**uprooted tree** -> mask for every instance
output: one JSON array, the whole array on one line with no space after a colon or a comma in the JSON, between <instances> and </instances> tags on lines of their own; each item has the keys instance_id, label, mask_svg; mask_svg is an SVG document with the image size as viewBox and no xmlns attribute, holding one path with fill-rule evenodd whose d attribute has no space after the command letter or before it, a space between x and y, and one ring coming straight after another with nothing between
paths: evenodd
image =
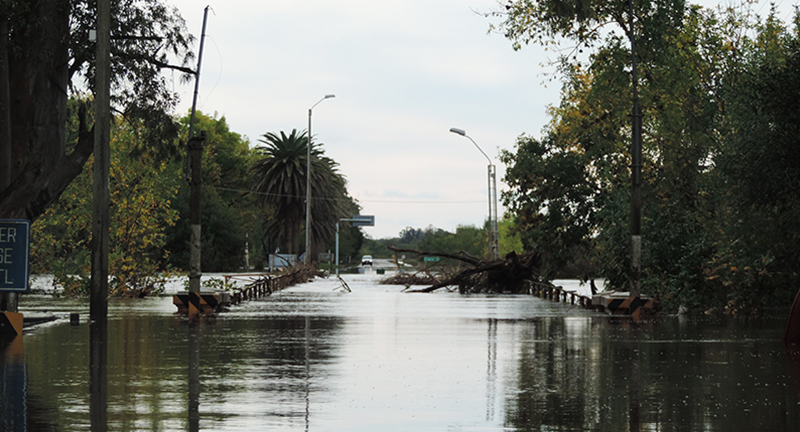
<instances>
[{"instance_id":1,"label":"uprooted tree","mask_svg":"<svg viewBox=\"0 0 800 432\"><path fill-rule=\"evenodd\" d=\"M429 252L407 248L389 247L392 251L416 254L420 256L434 256L453 259L468 265L468 267L435 280L429 287L410 291L414 292L431 292L444 287L458 287L460 293L507 293L512 294L528 292L528 281L539 278L539 268L542 260L537 252L519 255L514 252L507 254L503 259L489 260L483 260L463 252L454 254Z\"/></svg>"}]
</instances>

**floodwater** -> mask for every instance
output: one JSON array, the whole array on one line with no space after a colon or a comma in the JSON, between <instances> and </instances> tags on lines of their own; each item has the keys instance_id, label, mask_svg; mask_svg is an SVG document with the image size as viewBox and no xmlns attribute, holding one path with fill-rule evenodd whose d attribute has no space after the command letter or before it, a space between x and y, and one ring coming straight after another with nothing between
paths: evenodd
<instances>
[{"instance_id":1,"label":"floodwater","mask_svg":"<svg viewBox=\"0 0 800 432\"><path fill-rule=\"evenodd\" d=\"M785 316L762 320L663 317L655 321L638 323L528 296L461 295L454 293L413 294L400 292L403 287L378 285L376 275L345 275L352 292L340 292L337 280L320 280L236 306L193 325L176 313L170 297L110 301L106 375L90 373L90 326L86 321L88 305L79 301L25 296L20 309L83 313L80 326L71 326L67 318L26 331L22 346L7 348L2 377L1 430L16 431L265 431L800 431L800 361L787 353L781 342ZM90 395L90 381L99 376L106 382L100 393Z\"/></svg>"}]
</instances>

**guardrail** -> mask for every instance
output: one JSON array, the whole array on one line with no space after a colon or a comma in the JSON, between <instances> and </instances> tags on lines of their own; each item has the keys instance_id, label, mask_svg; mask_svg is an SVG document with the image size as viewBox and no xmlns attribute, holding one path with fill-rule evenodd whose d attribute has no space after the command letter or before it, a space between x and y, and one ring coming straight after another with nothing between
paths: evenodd
<instances>
[{"instance_id":1,"label":"guardrail","mask_svg":"<svg viewBox=\"0 0 800 432\"><path fill-rule=\"evenodd\" d=\"M244 301L252 300L268 296L275 292L280 291L291 286L308 281L314 277L316 273L316 269L309 266L297 266L291 268L287 271L277 274L260 274L238 275L223 275L226 284L231 280L247 278L248 284L231 294L231 304L238 304Z\"/></svg>"},{"instance_id":2,"label":"guardrail","mask_svg":"<svg viewBox=\"0 0 800 432\"><path fill-rule=\"evenodd\" d=\"M577 304L585 308L593 308L591 297L581 294L573 290L565 290L563 287L535 281L530 281L530 293L539 297L553 301L568 303L575 305Z\"/></svg>"}]
</instances>

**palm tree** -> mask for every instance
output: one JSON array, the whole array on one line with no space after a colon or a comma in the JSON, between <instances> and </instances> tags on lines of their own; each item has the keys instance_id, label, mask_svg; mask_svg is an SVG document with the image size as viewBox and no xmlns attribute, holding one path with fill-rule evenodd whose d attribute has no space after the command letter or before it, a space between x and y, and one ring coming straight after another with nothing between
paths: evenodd
<instances>
[{"instance_id":1,"label":"palm tree","mask_svg":"<svg viewBox=\"0 0 800 432\"><path fill-rule=\"evenodd\" d=\"M306 165L308 137L306 133L294 130L287 136L282 130L279 136L273 133L265 133L259 141L265 145L257 148L262 158L250 169L254 176L254 189L258 194L262 203L275 209L275 217L265 222L267 233L270 237L277 240L286 253L295 253L300 236L305 213L306 179ZM324 155L320 145L311 139L311 197L311 206L312 230L310 234L312 250L333 236L336 222L340 218L347 216L354 206L353 200L347 195L345 178L336 171L337 163Z\"/></svg>"}]
</instances>

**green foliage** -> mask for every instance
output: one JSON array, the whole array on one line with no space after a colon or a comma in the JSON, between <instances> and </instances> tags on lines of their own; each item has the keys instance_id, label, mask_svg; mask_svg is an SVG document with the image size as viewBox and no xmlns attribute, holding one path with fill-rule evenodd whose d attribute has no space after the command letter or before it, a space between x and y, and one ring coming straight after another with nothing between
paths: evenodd
<instances>
[{"instance_id":1,"label":"green foliage","mask_svg":"<svg viewBox=\"0 0 800 432\"><path fill-rule=\"evenodd\" d=\"M256 197L249 193L251 179L248 168L256 159L256 153L249 148L249 142L240 135L230 130L225 118L210 117L198 112L195 116L195 131L205 135L202 163L203 176L202 197L202 243L201 266L204 271L216 272L223 271L236 271L245 266L245 247L253 246L252 263L265 261L264 252L258 241L262 234L261 222L269 213L258 204ZM167 262L173 268L185 268L189 261L190 217L190 184L181 180L175 206L180 215L178 222L168 231L166 248L172 251ZM170 175L177 179L184 177L185 164L173 163ZM184 130L188 130L188 116L183 118Z\"/></svg>"},{"instance_id":2,"label":"green foliage","mask_svg":"<svg viewBox=\"0 0 800 432\"><path fill-rule=\"evenodd\" d=\"M639 94L644 113L643 256L643 292L658 297L666 307L715 308L747 313L759 311L769 304L787 304L797 283L800 257L796 247L800 236L796 221L800 215L800 147L798 143L800 86L797 30L790 34L773 15L762 21L731 8L719 14L695 6L685 7L683 2L644 2L635 2L637 59L640 76ZM594 48L587 67L565 54L558 62L563 81L562 103L550 111L553 118L542 140L521 136L514 152L505 152L501 158L509 166L505 179L511 188L503 196L525 248L542 252L546 277L566 271L590 274L597 268L614 288L626 290L630 278L629 179L630 106L631 96L629 40L610 31L602 39L596 30L604 23L614 23L626 33L629 29L624 3L540 1L509 2L504 29L517 47L530 41L553 43L560 37Z\"/></svg>"},{"instance_id":3,"label":"green foliage","mask_svg":"<svg viewBox=\"0 0 800 432\"><path fill-rule=\"evenodd\" d=\"M341 263L354 262L358 262L362 255L361 250L365 240L364 235L360 227L353 227L350 223L342 222L340 225L339 251ZM326 244L326 251L330 251L331 253L335 253L335 237Z\"/></svg>"},{"instance_id":4,"label":"green foliage","mask_svg":"<svg viewBox=\"0 0 800 432\"><path fill-rule=\"evenodd\" d=\"M539 251L542 256L542 277L549 279L571 259L577 249L586 246L592 226L594 217L594 204L597 194L586 168L589 164L583 154L568 148L559 148L555 140L539 141L523 136L517 142L516 153L505 151L501 154L501 161L509 166L505 179L511 189L503 195L504 203L515 216L517 228L514 232L520 236L523 245L526 249Z\"/></svg>"},{"instance_id":5,"label":"green foliage","mask_svg":"<svg viewBox=\"0 0 800 432\"><path fill-rule=\"evenodd\" d=\"M75 128L66 108L70 98L94 91L96 44L88 40L89 29L97 29L97 2L53 0L22 1L9 0L2 3L3 44L0 78L6 93L0 100L0 110L10 117L8 136L0 140L3 171L0 182L0 214L4 217L22 217L34 221L52 205L82 170L92 151L91 115L88 104L83 104L78 119L77 133L66 135L65 130ZM179 98L162 74L164 68L192 72L184 66L168 64L173 58L185 65L193 58L188 48L192 40L177 9L158 0L114 1L110 2L112 18L110 32L114 37L111 55L111 104L113 110L121 114L117 119L128 123L129 131L140 136L125 150L131 154L146 153L162 157L175 154L178 127L171 115Z\"/></svg>"},{"instance_id":6,"label":"green foliage","mask_svg":"<svg viewBox=\"0 0 800 432\"><path fill-rule=\"evenodd\" d=\"M407 227L399 233L399 237L379 240L365 239L364 245L361 249L361 254L368 254L374 257L385 258L395 257L395 253L389 247L413 249L429 252L454 254L459 252L463 252L476 257L488 258L488 249L487 224L482 228L466 225L458 226L455 232L449 232L442 229L430 226L424 230L417 228ZM439 265L458 265L458 263L445 258ZM501 250L503 250L502 244L504 224L500 223L501 237ZM515 241L509 241L507 247L515 247ZM411 261L413 257L407 254L407 261Z\"/></svg>"},{"instance_id":7,"label":"green foliage","mask_svg":"<svg viewBox=\"0 0 800 432\"><path fill-rule=\"evenodd\" d=\"M514 227L514 220L506 217L505 217L499 221L498 225L499 239L498 244L500 257L502 257L511 252L519 254L523 253L524 249L520 234L513 231Z\"/></svg>"},{"instance_id":8,"label":"green foliage","mask_svg":"<svg viewBox=\"0 0 800 432\"><path fill-rule=\"evenodd\" d=\"M161 263L168 253L164 250L165 228L175 223L178 215L171 205L178 185L165 174L167 166L165 162L146 157L131 159L128 154L136 135L128 124L114 128L111 141L112 153L110 173L111 216L109 269L110 281L109 285L112 295L138 295L157 292L164 288L165 277L160 275ZM90 248L92 208L92 161L90 160L85 171L70 185L60 199L33 224L31 259L33 273L53 273L57 282L64 287L66 294L88 294L90 274Z\"/></svg>"}]
</instances>

